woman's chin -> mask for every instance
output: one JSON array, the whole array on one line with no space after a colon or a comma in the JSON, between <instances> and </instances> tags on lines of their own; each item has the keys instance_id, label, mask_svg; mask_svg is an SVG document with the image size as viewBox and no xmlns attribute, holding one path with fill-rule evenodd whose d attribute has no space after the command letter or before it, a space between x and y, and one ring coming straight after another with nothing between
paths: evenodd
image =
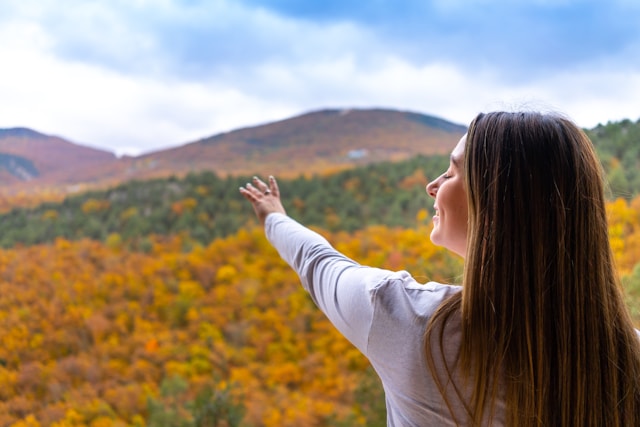
<instances>
[{"instance_id":1,"label":"woman's chin","mask_svg":"<svg viewBox=\"0 0 640 427\"><path fill-rule=\"evenodd\" d=\"M441 246L438 230L436 226L435 225L430 234L430 240L434 245Z\"/></svg>"}]
</instances>

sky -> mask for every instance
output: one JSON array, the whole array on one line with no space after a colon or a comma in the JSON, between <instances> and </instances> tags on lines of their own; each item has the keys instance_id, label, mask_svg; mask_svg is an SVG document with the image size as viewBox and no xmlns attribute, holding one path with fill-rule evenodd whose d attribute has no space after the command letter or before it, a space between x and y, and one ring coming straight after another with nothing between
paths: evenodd
<instances>
[{"instance_id":1,"label":"sky","mask_svg":"<svg viewBox=\"0 0 640 427\"><path fill-rule=\"evenodd\" d=\"M121 155L137 155L176 146L235 129L263 124L326 108L385 108L429 114L466 126L478 112L520 108L562 112L587 129L611 121L640 119L640 0L122 0L0 0L0 128L25 127Z\"/></svg>"}]
</instances>

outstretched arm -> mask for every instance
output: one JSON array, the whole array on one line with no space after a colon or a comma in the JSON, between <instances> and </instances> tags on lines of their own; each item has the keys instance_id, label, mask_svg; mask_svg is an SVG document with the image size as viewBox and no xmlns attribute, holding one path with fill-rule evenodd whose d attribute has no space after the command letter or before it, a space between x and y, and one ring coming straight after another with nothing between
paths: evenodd
<instances>
[{"instance_id":1,"label":"outstretched arm","mask_svg":"<svg viewBox=\"0 0 640 427\"><path fill-rule=\"evenodd\" d=\"M296 271L304 287L309 293L316 304L344 336L366 354L367 340L373 312L373 308L371 292L384 276L388 276L388 272L361 266L337 251L323 237L288 217L280 201L280 194L275 178L269 177L269 186L257 178L240 189L241 194L251 203L257 216L265 227L266 236L287 263Z\"/></svg>"}]
</instances>

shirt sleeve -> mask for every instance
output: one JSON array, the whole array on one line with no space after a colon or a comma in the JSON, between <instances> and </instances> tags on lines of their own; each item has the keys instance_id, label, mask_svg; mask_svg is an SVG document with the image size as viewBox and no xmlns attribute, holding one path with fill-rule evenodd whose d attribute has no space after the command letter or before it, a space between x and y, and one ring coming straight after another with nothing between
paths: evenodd
<instances>
[{"instance_id":1,"label":"shirt sleeve","mask_svg":"<svg viewBox=\"0 0 640 427\"><path fill-rule=\"evenodd\" d=\"M303 286L309 293L314 302L325 314L336 328L353 344L366 355L367 352L367 342L374 311L372 297L374 288L393 272L362 266L335 250L326 239L283 214L271 213L265 221L265 230L267 238L283 258L297 273Z\"/></svg>"}]
</instances>

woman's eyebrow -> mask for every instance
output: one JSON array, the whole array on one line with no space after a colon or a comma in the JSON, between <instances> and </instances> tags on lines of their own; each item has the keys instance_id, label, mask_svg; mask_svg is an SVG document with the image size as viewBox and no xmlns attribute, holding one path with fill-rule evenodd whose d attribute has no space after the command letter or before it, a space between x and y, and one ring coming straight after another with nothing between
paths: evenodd
<instances>
[{"instance_id":1,"label":"woman's eyebrow","mask_svg":"<svg viewBox=\"0 0 640 427\"><path fill-rule=\"evenodd\" d=\"M459 168L460 165L458 159L452 154L451 153L450 158L451 163L453 163L456 168Z\"/></svg>"}]
</instances>

